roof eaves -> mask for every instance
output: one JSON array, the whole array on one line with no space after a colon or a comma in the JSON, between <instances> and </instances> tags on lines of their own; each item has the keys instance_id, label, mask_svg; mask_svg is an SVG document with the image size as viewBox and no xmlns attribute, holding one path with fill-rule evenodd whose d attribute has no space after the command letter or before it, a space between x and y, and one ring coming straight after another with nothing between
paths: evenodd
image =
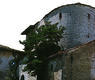
<instances>
[{"instance_id":1,"label":"roof eaves","mask_svg":"<svg viewBox=\"0 0 95 80\"><path fill-rule=\"evenodd\" d=\"M18 53L23 53L25 52L21 51L14 49L11 48L3 45L0 45L0 51L8 51Z\"/></svg>"},{"instance_id":2,"label":"roof eaves","mask_svg":"<svg viewBox=\"0 0 95 80\"><path fill-rule=\"evenodd\" d=\"M91 41L87 43L83 44L82 45L71 48L68 49L63 51L58 51L58 52L54 54L49 56L48 59L50 59L54 58L63 54L68 54L73 52L79 49L79 48L83 48L85 46L89 46L91 44L95 43L95 40Z\"/></svg>"},{"instance_id":3,"label":"roof eaves","mask_svg":"<svg viewBox=\"0 0 95 80\"><path fill-rule=\"evenodd\" d=\"M27 34L30 30L35 28L35 26L33 25L31 25L20 34L23 35Z\"/></svg>"},{"instance_id":4,"label":"roof eaves","mask_svg":"<svg viewBox=\"0 0 95 80\"><path fill-rule=\"evenodd\" d=\"M35 28L39 23L40 22L35 23L37 24L31 25L22 32L21 35L25 35L31 31L31 29L35 29Z\"/></svg>"}]
</instances>

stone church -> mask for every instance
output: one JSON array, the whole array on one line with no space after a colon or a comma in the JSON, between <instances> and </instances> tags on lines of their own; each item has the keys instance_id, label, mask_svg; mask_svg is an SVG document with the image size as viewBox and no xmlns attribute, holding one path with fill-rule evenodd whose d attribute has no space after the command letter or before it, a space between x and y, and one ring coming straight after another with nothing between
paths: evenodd
<instances>
[{"instance_id":1,"label":"stone church","mask_svg":"<svg viewBox=\"0 0 95 80\"><path fill-rule=\"evenodd\" d=\"M49 71L48 74L48 78L45 80L95 80L95 8L91 6L79 3L75 3L77 4L72 4L64 5L53 10L51 12L44 16L42 20L37 23L34 25L30 26L24 31L23 30L22 35L26 35L26 39L28 38L28 34L30 34L31 30L35 28L35 25L40 26L45 25L45 22L51 22L51 24L53 24L58 23L58 27L62 26L66 28L65 29L64 32L63 37L60 41L59 45L62 47L64 47L64 51L60 52L62 53L57 53L54 55L52 55L48 58L49 62L48 67Z\"/></svg>"}]
</instances>

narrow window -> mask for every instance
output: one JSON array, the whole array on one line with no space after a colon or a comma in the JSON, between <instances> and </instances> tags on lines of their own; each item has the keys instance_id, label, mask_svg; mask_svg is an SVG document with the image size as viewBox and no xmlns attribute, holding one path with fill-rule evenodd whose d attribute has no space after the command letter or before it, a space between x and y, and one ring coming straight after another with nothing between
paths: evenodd
<instances>
[{"instance_id":1,"label":"narrow window","mask_svg":"<svg viewBox=\"0 0 95 80\"><path fill-rule=\"evenodd\" d=\"M59 13L59 18L61 21L62 17L62 13Z\"/></svg>"},{"instance_id":2,"label":"narrow window","mask_svg":"<svg viewBox=\"0 0 95 80\"><path fill-rule=\"evenodd\" d=\"M90 36L90 34L88 32L87 38L91 37Z\"/></svg>"},{"instance_id":3,"label":"narrow window","mask_svg":"<svg viewBox=\"0 0 95 80\"><path fill-rule=\"evenodd\" d=\"M94 22L95 20L95 14L94 16Z\"/></svg>"},{"instance_id":4,"label":"narrow window","mask_svg":"<svg viewBox=\"0 0 95 80\"><path fill-rule=\"evenodd\" d=\"M90 19L90 14L88 12L88 19Z\"/></svg>"},{"instance_id":5,"label":"narrow window","mask_svg":"<svg viewBox=\"0 0 95 80\"><path fill-rule=\"evenodd\" d=\"M53 64L51 64L51 71L53 71Z\"/></svg>"},{"instance_id":6,"label":"narrow window","mask_svg":"<svg viewBox=\"0 0 95 80\"><path fill-rule=\"evenodd\" d=\"M71 61L71 67L70 65L71 69L70 72L70 76L71 80L72 80L72 69L73 65L72 67L73 61L73 55L72 54L70 55Z\"/></svg>"},{"instance_id":7,"label":"narrow window","mask_svg":"<svg viewBox=\"0 0 95 80\"><path fill-rule=\"evenodd\" d=\"M71 53L71 65L73 62L73 55Z\"/></svg>"}]
</instances>

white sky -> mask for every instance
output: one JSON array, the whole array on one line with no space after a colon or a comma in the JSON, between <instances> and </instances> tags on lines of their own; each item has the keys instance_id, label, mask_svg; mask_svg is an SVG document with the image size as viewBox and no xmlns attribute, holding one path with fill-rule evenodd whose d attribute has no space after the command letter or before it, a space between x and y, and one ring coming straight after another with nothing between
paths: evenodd
<instances>
[{"instance_id":1,"label":"white sky","mask_svg":"<svg viewBox=\"0 0 95 80\"><path fill-rule=\"evenodd\" d=\"M88 4L94 7L95 7L95 0L0 0L0 44L11 47L12 48L20 50L24 49L23 48L23 44L22 46L19 42L19 40L24 40L25 38L25 36L21 35L21 32L25 30L29 25L32 25L41 20L44 16L45 15L55 8L65 4L69 4L79 2L86 4Z\"/></svg>"}]
</instances>

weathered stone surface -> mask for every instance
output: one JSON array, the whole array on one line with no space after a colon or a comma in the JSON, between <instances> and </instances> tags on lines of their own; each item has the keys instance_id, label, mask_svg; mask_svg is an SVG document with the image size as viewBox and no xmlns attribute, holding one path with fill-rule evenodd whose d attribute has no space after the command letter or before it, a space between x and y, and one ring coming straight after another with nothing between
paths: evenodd
<instances>
[{"instance_id":1,"label":"weathered stone surface","mask_svg":"<svg viewBox=\"0 0 95 80\"><path fill-rule=\"evenodd\" d=\"M61 77L61 79L59 79L58 78L54 79L55 80L94 80L95 78L94 74L95 76L95 41L93 41L91 42L78 47L74 48L71 49L66 51L67 52L63 52L63 54L59 56L55 56L57 57L51 59L49 63L49 71L50 72L49 75L53 74L58 73L57 76L58 77L59 75L59 77L60 78L60 75L61 74L62 74ZM56 76L55 74L54 76L50 76L50 78L54 77L55 78ZM59 73L59 71L62 70L61 72ZM50 68L51 67L52 65L52 68Z\"/></svg>"},{"instance_id":2,"label":"weathered stone surface","mask_svg":"<svg viewBox=\"0 0 95 80\"><path fill-rule=\"evenodd\" d=\"M48 75L49 73L49 80L94 80L95 71L94 67L95 61L94 62L95 48L95 41L92 40L95 40L95 8L86 5L80 4L72 4L70 5L62 6L58 8L55 9L48 14L38 23L40 28L40 26L45 24L45 21L50 22L53 24L58 23L58 27L62 26L66 28L65 29L64 32L63 37L60 41L59 45L63 47L66 51L62 56L57 56L56 58L52 58L49 63L48 65L49 70ZM84 44L86 43L88 44L78 47L75 46L77 46ZM94 41L90 43L87 43L91 41ZM70 49L70 50L66 50L68 49ZM69 48L73 48L73 49L72 49ZM61 70L63 71L60 71Z\"/></svg>"},{"instance_id":3,"label":"weathered stone surface","mask_svg":"<svg viewBox=\"0 0 95 80\"><path fill-rule=\"evenodd\" d=\"M19 54L22 54L23 56L23 52L21 51L15 50L6 46L0 45L0 80L6 80L9 76L8 77L9 73L8 75L9 71L9 62L13 59L15 58L13 57Z\"/></svg>"},{"instance_id":4,"label":"weathered stone surface","mask_svg":"<svg viewBox=\"0 0 95 80\"><path fill-rule=\"evenodd\" d=\"M64 33L63 37L60 42L60 46L62 46L66 49L71 48L78 45L89 42L95 39L95 9L94 9L90 7L77 4L74 5L64 6L56 9L51 12L40 21L39 26L43 25L45 24L45 20L46 21L52 22L50 23L53 24L58 23L58 27L61 26L65 27ZM60 17L61 14L61 19Z\"/></svg>"},{"instance_id":5,"label":"weathered stone surface","mask_svg":"<svg viewBox=\"0 0 95 80\"><path fill-rule=\"evenodd\" d=\"M12 52L10 51L0 51L0 80L5 80L8 74L9 66L9 61L13 59Z\"/></svg>"}]
</instances>

